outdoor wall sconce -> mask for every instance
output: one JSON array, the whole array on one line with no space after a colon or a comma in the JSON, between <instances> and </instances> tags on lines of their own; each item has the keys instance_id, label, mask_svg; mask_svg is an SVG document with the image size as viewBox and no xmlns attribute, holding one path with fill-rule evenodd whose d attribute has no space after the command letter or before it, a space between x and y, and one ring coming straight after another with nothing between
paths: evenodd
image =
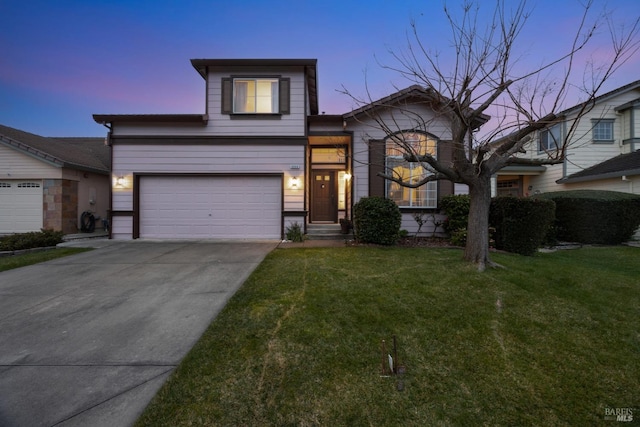
<instances>
[{"instance_id":1,"label":"outdoor wall sconce","mask_svg":"<svg viewBox=\"0 0 640 427\"><path fill-rule=\"evenodd\" d=\"M300 178L296 177L291 177L289 180L289 188L292 189L299 189L301 184Z\"/></svg>"},{"instance_id":2,"label":"outdoor wall sconce","mask_svg":"<svg viewBox=\"0 0 640 427\"><path fill-rule=\"evenodd\" d=\"M349 173L347 171L344 175L344 177L345 181L349 181L352 177L353 176Z\"/></svg>"},{"instance_id":3,"label":"outdoor wall sconce","mask_svg":"<svg viewBox=\"0 0 640 427\"><path fill-rule=\"evenodd\" d=\"M114 179L114 188L121 189L127 188L127 181L125 176L119 176Z\"/></svg>"}]
</instances>

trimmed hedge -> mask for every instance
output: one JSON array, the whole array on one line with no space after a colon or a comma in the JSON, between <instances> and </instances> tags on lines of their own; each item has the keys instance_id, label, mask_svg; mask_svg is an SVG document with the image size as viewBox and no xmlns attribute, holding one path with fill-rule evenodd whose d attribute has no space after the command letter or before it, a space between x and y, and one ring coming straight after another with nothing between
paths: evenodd
<instances>
[{"instance_id":1,"label":"trimmed hedge","mask_svg":"<svg viewBox=\"0 0 640 427\"><path fill-rule=\"evenodd\" d=\"M63 231L46 230L44 229L39 232L35 232L19 233L5 236L0 238L0 251L12 251L44 247L56 246L59 243L63 242Z\"/></svg>"},{"instance_id":2,"label":"trimmed hedge","mask_svg":"<svg viewBox=\"0 0 640 427\"><path fill-rule=\"evenodd\" d=\"M544 193L534 197L541 199L553 200L556 205L555 237L560 240L590 244L619 244L629 240L640 224L640 196L627 193L599 190L574 190L568 191Z\"/></svg>"},{"instance_id":3,"label":"trimmed hedge","mask_svg":"<svg viewBox=\"0 0 640 427\"><path fill-rule=\"evenodd\" d=\"M548 231L553 224L555 212L555 203L551 200L528 198L504 197L497 197L491 200L489 224L496 230L494 236L496 248L510 252L528 256L535 254L543 242Z\"/></svg>"},{"instance_id":4,"label":"trimmed hedge","mask_svg":"<svg viewBox=\"0 0 640 427\"><path fill-rule=\"evenodd\" d=\"M392 245L397 242L401 225L401 213L396 203L389 199L376 196L361 198L354 206L354 225L356 238L359 242L386 245Z\"/></svg>"}]
</instances>

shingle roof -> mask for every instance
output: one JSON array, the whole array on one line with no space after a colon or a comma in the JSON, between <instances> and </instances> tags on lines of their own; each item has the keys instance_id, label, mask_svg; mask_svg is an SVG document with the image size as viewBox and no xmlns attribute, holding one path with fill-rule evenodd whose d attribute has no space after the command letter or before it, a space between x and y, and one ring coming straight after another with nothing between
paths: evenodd
<instances>
[{"instance_id":1,"label":"shingle roof","mask_svg":"<svg viewBox=\"0 0 640 427\"><path fill-rule=\"evenodd\" d=\"M556 181L558 183L570 183L586 181L590 181L625 176L640 175L640 150L629 153L623 154L616 157L612 158Z\"/></svg>"},{"instance_id":2,"label":"shingle roof","mask_svg":"<svg viewBox=\"0 0 640 427\"><path fill-rule=\"evenodd\" d=\"M110 149L105 143L104 138L87 137L83 138L44 137L9 127L0 125L0 143L59 167L65 167L101 173L110 173Z\"/></svg>"}]
</instances>

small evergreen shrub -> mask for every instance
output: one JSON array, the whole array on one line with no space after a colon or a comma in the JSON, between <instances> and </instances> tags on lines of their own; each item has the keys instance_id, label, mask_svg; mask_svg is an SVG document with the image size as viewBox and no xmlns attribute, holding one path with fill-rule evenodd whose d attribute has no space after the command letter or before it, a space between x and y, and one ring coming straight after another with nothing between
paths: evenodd
<instances>
[{"instance_id":1,"label":"small evergreen shrub","mask_svg":"<svg viewBox=\"0 0 640 427\"><path fill-rule=\"evenodd\" d=\"M285 234L286 240L294 242L302 242L305 238L300 225L297 221L290 224L286 229Z\"/></svg>"},{"instance_id":2,"label":"small evergreen shrub","mask_svg":"<svg viewBox=\"0 0 640 427\"><path fill-rule=\"evenodd\" d=\"M454 231L450 233L450 241L452 245L457 246L463 247L466 245L467 231L466 226L465 228L459 229Z\"/></svg>"},{"instance_id":3,"label":"small evergreen shrub","mask_svg":"<svg viewBox=\"0 0 640 427\"><path fill-rule=\"evenodd\" d=\"M401 223L401 213L396 203L389 199L374 196L361 198L354 206L354 220L355 232L357 240L364 243L372 243L384 245L394 245L398 240Z\"/></svg>"},{"instance_id":4,"label":"small evergreen shrub","mask_svg":"<svg viewBox=\"0 0 640 427\"><path fill-rule=\"evenodd\" d=\"M29 249L43 247L48 247L55 246L63 241L63 232L61 231L47 230L43 229L39 232L32 232L11 234L0 238L0 251L11 251Z\"/></svg>"},{"instance_id":5,"label":"small evergreen shrub","mask_svg":"<svg viewBox=\"0 0 640 427\"><path fill-rule=\"evenodd\" d=\"M573 190L569 191L543 193L535 197L541 199L552 200L556 203L555 238L559 240L592 244L619 244L630 239L640 224L640 196L620 192L597 190Z\"/></svg>"},{"instance_id":6,"label":"small evergreen shrub","mask_svg":"<svg viewBox=\"0 0 640 427\"><path fill-rule=\"evenodd\" d=\"M544 241L548 231L554 221L555 205L554 201L531 198L497 197L491 200L489 220L490 226L495 228L494 240L496 248L510 252L529 256L534 254Z\"/></svg>"},{"instance_id":7,"label":"small evergreen shrub","mask_svg":"<svg viewBox=\"0 0 640 427\"><path fill-rule=\"evenodd\" d=\"M442 198L440 202L440 208L447 217L447 218L442 225L446 232L451 235L457 231L462 230L467 228L470 205L470 195L450 195Z\"/></svg>"}]
</instances>

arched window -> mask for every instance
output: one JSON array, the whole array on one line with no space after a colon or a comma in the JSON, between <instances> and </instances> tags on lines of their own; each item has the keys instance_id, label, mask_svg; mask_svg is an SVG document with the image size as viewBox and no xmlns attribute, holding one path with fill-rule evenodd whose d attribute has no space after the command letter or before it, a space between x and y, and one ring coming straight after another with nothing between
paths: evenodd
<instances>
[{"instance_id":1,"label":"arched window","mask_svg":"<svg viewBox=\"0 0 640 427\"><path fill-rule=\"evenodd\" d=\"M385 141L385 167L387 173L406 182L418 182L428 175L432 174L433 170L425 163L418 161L419 157L428 154L436 158L437 152L437 140L429 135L418 132L402 132L389 136ZM404 187L394 181L386 180L386 196L401 207L414 207L437 208L437 182L430 182L417 188Z\"/></svg>"}]
</instances>

